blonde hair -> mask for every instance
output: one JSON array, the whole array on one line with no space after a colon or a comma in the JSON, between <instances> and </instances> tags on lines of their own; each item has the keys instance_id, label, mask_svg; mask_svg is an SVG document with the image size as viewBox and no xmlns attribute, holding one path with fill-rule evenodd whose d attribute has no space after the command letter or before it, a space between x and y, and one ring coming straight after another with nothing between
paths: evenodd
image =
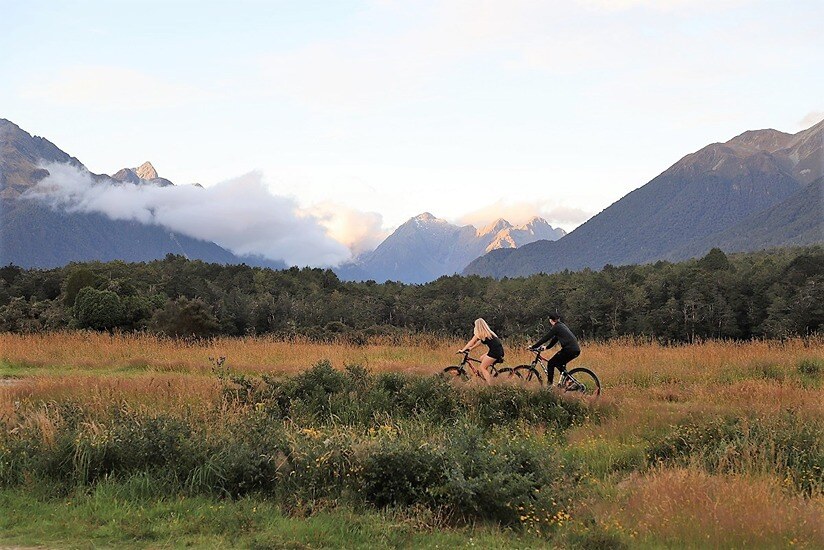
<instances>
[{"instance_id":1,"label":"blonde hair","mask_svg":"<svg viewBox=\"0 0 824 550\"><path fill-rule=\"evenodd\" d=\"M474 323L474 336L478 337L481 340L487 340L493 337L497 337L483 318L477 318Z\"/></svg>"}]
</instances>

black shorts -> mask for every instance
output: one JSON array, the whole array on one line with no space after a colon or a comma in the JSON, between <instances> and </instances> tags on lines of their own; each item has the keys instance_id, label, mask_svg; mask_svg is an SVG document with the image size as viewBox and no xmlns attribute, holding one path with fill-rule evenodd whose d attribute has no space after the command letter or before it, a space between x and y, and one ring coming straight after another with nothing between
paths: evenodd
<instances>
[{"instance_id":1,"label":"black shorts","mask_svg":"<svg viewBox=\"0 0 824 550\"><path fill-rule=\"evenodd\" d=\"M569 362L576 358L580 355L580 350L563 349L563 348L548 360L547 364L547 368L556 368L560 370L563 367Z\"/></svg>"}]
</instances>

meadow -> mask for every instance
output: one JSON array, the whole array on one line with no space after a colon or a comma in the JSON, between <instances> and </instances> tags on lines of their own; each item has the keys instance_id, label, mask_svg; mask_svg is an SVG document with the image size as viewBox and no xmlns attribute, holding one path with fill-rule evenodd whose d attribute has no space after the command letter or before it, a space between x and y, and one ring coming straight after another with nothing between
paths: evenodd
<instances>
[{"instance_id":1,"label":"meadow","mask_svg":"<svg viewBox=\"0 0 824 550\"><path fill-rule=\"evenodd\" d=\"M597 371L605 388L600 400L569 398L551 390L528 390L506 382L456 384L437 375L464 342L424 336L373 339L361 344L245 337L179 341L138 333L59 332L0 336L0 545L177 547L187 545L218 547L560 547L605 548L678 546L697 547L824 547L824 342L821 338L706 342L666 346L639 338L585 343L578 364ZM530 361L522 343L508 342L507 365Z\"/></svg>"}]
</instances>

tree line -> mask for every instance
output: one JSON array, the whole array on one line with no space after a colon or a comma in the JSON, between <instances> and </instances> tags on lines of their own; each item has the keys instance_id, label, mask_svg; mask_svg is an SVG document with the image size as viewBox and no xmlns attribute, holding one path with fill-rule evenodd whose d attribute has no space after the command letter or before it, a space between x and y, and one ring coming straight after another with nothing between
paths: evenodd
<instances>
[{"instance_id":1,"label":"tree line","mask_svg":"<svg viewBox=\"0 0 824 550\"><path fill-rule=\"evenodd\" d=\"M678 263L660 262L644 265L617 266L499 280L474 276L446 276L427 284L413 285L394 282L343 282L329 269L291 267L283 270L206 263L174 255L150 263L101 262L73 263L58 269L22 269L13 265L0 268L0 331L33 332L78 328L106 331L150 331L176 337L202 337L270 334L283 337L302 336L319 339L342 338L361 343L376 335L399 336L413 332L466 337L475 318L483 316L502 337L530 339L547 329L547 314L557 311L577 334L586 340L638 336L671 343L713 338L739 339L805 336L817 333L824 322L824 247L814 246L729 255L715 248L702 258Z\"/></svg>"}]
</instances>

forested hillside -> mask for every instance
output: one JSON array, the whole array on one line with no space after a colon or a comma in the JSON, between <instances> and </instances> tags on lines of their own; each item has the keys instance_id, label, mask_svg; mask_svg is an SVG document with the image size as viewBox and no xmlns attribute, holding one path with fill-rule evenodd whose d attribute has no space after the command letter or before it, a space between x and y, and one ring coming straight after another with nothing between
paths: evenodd
<instances>
[{"instance_id":1,"label":"forested hillside","mask_svg":"<svg viewBox=\"0 0 824 550\"><path fill-rule=\"evenodd\" d=\"M716 248L700 260L617 267L499 280L474 276L448 276L424 285L341 282L331 270L303 269L271 270L246 266L210 264L170 255L163 260L146 263L79 263L53 270L25 270L11 265L0 269L0 330L21 332L86 328L98 330L147 330L175 336L195 336L263 334L317 338L343 337L360 343L372 335L400 335L413 332L469 336L474 318L482 316L506 339L530 338L546 329L546 314L558 310L577 333L587 339L635 335L667 341L689 341L699 338L746 338L806 335L820 330L824 321L824 248L816 246L728 256Z\"/></svg>"}]
</instances>

